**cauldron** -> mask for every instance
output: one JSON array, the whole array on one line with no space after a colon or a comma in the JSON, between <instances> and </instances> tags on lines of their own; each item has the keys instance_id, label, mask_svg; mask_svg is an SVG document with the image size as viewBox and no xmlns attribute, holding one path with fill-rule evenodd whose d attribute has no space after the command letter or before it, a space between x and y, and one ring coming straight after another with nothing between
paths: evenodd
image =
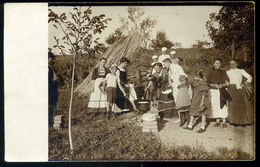
<instances>
[{"instance_id":1,"label":"cauldron","mask_svg":"<svg viewBox=\"0 0 260 167\"><path fill-rule=\"evenodd\" d=\"M143 112L144 113L148 111L149 111L150 107L150 105L148 101L142 101L138 102L139 111Z\"/></svg>"}]
</instances>

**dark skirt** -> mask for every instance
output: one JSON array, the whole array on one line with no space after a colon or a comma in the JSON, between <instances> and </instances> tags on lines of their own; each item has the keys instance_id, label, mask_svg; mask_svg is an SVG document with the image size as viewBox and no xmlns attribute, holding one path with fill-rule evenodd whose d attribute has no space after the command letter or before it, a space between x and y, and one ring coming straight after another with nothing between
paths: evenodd
<instances>
[{"instance_id":1,"label":"dark skirt","mask_svg":"<svg viewBox=\"0 0 260 167\"><path fill-rule=\"evenodd\" d=\"M106 89L107 97L107 101L111 103L115 103L116 99L117 92L117 88L109 87Z\"/></svg>"},{"instance_id":2,"label":"dark skirt","mask_svg":"<svg viewBox=\"0 0 260 167\"><path fill-rule=\"evenodd\" d=\"M159 115L163 115L163 117L167 118L178 117L178 113L176 109L175 108L175 103L174 99L172 95L172 93L166 94L162 94L161 92L159 99L158 107L159 113Z\"/></svg>"},{"instance_id":3,"label":"dark skirt","mask_svg":"<svg viewBox=\"0 0 260 167\"><path fill-rule=\"evenodd\" d=\"M242 125L248 125L253 123L254 121L254 112L252 102L247 99L247 96L244 88L240 89L238 89L237 90L236 85L232 84L228 87L228 91L231 97L232 97L232 101L228 103L228 118L229 123L233 124Z\"/></svg>"},{"instance_id":4,"label":"dark skirt","mask_svg":"<svg viewBox=\"0 0 260 167\"><path fill-rule=\"evenodd\" d=\"M129 100L126 98L121 90L117 84L116 94L116 98L115 102L118 108L123 109L121 110L125 109L129 109L132 110L133 108Z\"/></svg>"}]
</instances>

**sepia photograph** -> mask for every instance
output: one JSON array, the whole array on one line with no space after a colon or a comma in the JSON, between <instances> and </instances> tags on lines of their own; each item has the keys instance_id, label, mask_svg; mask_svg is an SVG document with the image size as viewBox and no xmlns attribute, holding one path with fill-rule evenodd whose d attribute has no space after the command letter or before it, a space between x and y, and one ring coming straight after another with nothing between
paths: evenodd
<instances>
[{"instance_id":1,"label":"sepia photograph","mask_svg":"<svg viewBox=\"0 0 260 167\"><path fill-rule=\"evenodd\" d=\"M95 3L91 4L71 4L48 3L48 52L48 161L57 161L175 161L179 160L183 161L200 160L250 161L255 160L255 2L203 3L193 4L172 2L161 5L154 3L148 4L136 3L132 5L123 5Z\"/></svg>"}]
</instances>

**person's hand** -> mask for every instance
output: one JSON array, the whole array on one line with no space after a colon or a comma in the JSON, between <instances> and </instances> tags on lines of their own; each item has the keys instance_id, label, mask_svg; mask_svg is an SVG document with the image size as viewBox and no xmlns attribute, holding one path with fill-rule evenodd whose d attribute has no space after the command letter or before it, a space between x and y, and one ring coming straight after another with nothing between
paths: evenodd
<instances>
[{"instance_id":1,"label":"person's hand","mask_svg":"<svg viewBox=\"0 0 260 167\"><path fill-rule=\"evenodd\" d=\"M219 85L217 84L213 84L214 87L218 89L219 89Z\"/></svg>"}]
</instances>

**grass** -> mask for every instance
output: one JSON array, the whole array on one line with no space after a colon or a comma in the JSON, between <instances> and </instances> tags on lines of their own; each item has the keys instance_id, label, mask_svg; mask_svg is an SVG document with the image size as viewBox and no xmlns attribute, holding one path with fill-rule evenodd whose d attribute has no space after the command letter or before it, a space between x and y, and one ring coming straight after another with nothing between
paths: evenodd
<instances>
[{"instance_id":1,"label":"grass","mask_svg":"<svg viewBox=\"0 0 260 167\"><path fill-rule=\"evenodd\" d=\"M88 112L87 107L88 101L84 98L76 98L74 101L72 115L72 133L74 149L74 155L70 156L67 124L68 114L69 89L59 90L60 94L57 109L53 115L63 114L65 123L64 128L59 130L54 129L50 129L49 136L49 160L76 160L80 161L89 160L233 160L250 159L250 155L247 153L240 150L224 148L219 148L213 152L207 151L204 147L200 145L192 147L186 145L170 147L162 144L156 135L152 133L143 133L141 127L137 125L136 118L141 116L131 112L127 114L122 114L117 117L107 121L105 121L105 114L100 114L96 115Z\"/></svg>"}]
</instances>

